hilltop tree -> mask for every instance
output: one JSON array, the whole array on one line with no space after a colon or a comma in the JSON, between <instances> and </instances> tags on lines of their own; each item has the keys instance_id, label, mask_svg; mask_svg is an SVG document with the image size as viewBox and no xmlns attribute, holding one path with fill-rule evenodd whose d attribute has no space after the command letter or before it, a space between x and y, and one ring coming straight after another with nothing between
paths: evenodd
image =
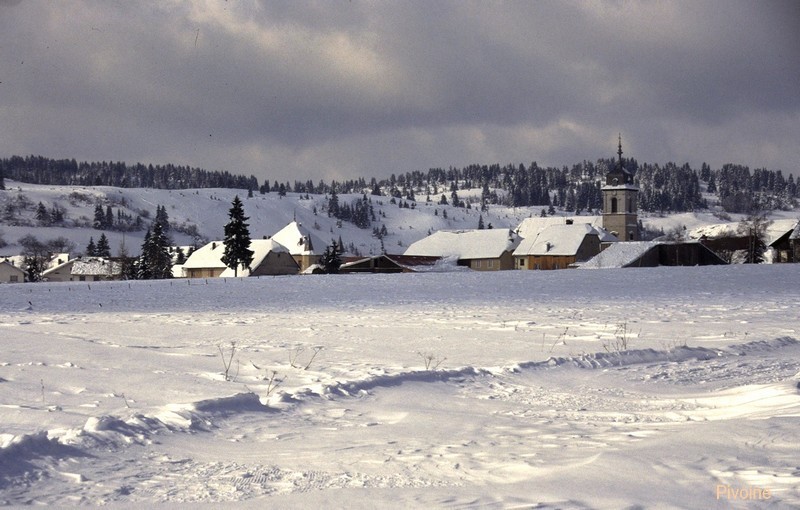
<instances>
[{"instance_id":1,"label":"hilltop tree","mask_svg":"<svg viewBox=\"0 0 800 510\"><path fill-rule=\"evenodd\" d=\"M247 267L252 263L254 252L249 248L251 241L248 222L249 218L245 216L242 203L237 194L234 199L229 214L230 221L224 226L224 253L221 259L226 266L234 270L234 275L238 277L238 269L240 265Z\"/></svg>"}]
</instances>

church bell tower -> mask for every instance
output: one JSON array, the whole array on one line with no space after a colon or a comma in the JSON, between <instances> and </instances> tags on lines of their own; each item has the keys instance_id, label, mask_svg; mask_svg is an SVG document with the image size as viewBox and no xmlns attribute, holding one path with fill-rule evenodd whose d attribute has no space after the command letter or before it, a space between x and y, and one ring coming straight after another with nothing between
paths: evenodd
<instances>
[{"instance_id":1,"label":"church bell tower","mask_svg":"<svg viewBox=\"0 0 800 510\"><path fill-rule=\"evenodd\" d=\"M634 184L632 174L625 169L622 158L622 147L620 134L618 150L618 161L616 165L606 176L606 183L601 189L603 196L603 227L618 237L622 241L636 241L640 240L637 211L637 195L639 190Z\"/></svg>"}]
</instances>

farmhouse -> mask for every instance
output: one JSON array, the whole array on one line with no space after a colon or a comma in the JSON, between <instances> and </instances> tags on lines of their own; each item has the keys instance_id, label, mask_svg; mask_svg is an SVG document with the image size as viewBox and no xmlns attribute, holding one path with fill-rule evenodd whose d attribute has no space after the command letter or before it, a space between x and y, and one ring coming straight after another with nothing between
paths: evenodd
<instances>
[{"instance_id":1,"label":"farmhouse","mask_svg":"<svg viewBox=\"0 0 800 510\"><path fill-rule=\"evenodd\" d=\"M70 260L63 261L46 270L42 274L42 281L56 282L73 281L72 269L74 264L79 259L75 258Z\"/></svg>"},{"instance_id":2,"label":"farmhouse","mask_svg":"<svg viewBox=\"0 0 800 510\"><path fill-rule=\"evenodd\" d=\"M585 261L601 252L601 242L616 242L618 239L601 228L594 227L588 223L578 224L567 223L562 225L552 225L545 228L535 236L524 239L513 253L516 268L546 270L567 268L577 262Z\"/></svg>"},{"instance_id":3,"label":"farmhouse","mask_svg":"<svg viewBox=\"0 0 800 510\"><path fill-rule=\"evenodd\" d=\"M299 266L290 254L288 249L271 239L252 240L249 247L254 253L252 262L249 268L241 268L236 272L238 276L254 276L295 274L299 273ZM233 277L235 272L226 266L221 260L225 249L222 241L213 241L194 251L186 261L183 267L185 277L192 278Z\"/></svg>"},{"instance_id":4,"label":"farmhouse","mask_svg":"<svg viewBox=\"0 0 800 510\"><path fill-rule=\"evenodd\" d=\"M21 283L25 281L25 272L21 269L10 262L3 260L5 261L0 261L0 283Z\"/></svg>"},{"instance_id":5,"label":"farmhouse","mask_svg":"<svg viewBox=\"0 0 800 510\"><path fill-rule=\"evenodd\" d=\"M515 232L505 229L480 229L476 230L438 231L410 245L403 255L408 256L418 256L448 258L455 258L458 265L469 267L470 269L482 271L507 270L514 268L514 259L512 253L519 244L521 239Z\"/></svg>"},{"instance_id":6,"label":"farmhouse","mask_svg":"<svg viewBox=\"0 0 800 510\"><path fill-rule=\"evenodd\" d=\"M314 264L318 263L323 252L327 244L297 221L293 221L272 236L271 239L286 247L302 271Z\"/></svg>"}]
</instances>

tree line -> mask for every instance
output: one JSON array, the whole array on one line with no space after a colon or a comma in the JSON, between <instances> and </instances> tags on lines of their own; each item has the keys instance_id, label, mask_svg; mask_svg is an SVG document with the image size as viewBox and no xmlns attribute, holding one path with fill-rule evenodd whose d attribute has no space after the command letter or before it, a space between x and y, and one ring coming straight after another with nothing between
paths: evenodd
<instances>
[{"instance_id":1,"label":"tree line","mask_svg":"<svg viewBox=\"0 0 800 510\"><path fill-rule=\"evenodd\" d=\"M364 194L384 196L415 202L422 197L439 202L449 194L453 206L479 205L483 211L490 204L518 207L541 206L545 208L560 207L575 214L598 212L602 206L602 188L605 174L617 164L615 158L602 158L594 162L585 160L570 167L543 167L534 162L529 165L517 164L468 165L462 168L434 168L391 175L388 179L365 178L315 183L310 180L284 183L267 179L260 185L255 177L174 165L150 165L107 162L79 163L74 160L56 160L38 156L0 158L0 190L3 184L3 177L29 183L59 185L94 185L175 189L216 187L248 190L248 197L256 190L263 194L274 192L282 196L289 192L305 194ZM671 162L662 165L638 162L635 158L623 158L627 170L634 174L634 182L640 189L639 209L649 212L684 212L707 208L708 204L701 192L701 182L727 212L739 213L755 210L787 209L795 206L800 193L798 183L793 175L784 176L781 170L753 169L743 165L727 164L716 170L703 162L700 169ZM333 215L351 222L350 216L365 229L374 219L362 204L354 203L333 206ZM482 188L479 204L457 199L457 190Z\"/></svg>"}]
</instances>

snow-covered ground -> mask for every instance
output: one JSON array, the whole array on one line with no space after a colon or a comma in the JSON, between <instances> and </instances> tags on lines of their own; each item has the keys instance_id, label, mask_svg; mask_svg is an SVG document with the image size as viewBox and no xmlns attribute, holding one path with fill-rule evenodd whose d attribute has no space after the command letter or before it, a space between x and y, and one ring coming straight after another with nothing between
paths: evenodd
<instances>
[{"instance_id":1,"label":"snow-covered ground","mask_svg":"<svg viewBox=\"0 0 800 510\"><path fill-rule=\"evenodd\" d=\"M800 503L800 392L800 293L798 265L579 271L322 276L233 279L0 285L0 504L108 504L126 508L195 502L201 507L348 508L796 508Z\"/></svg>"}]
</instances>

